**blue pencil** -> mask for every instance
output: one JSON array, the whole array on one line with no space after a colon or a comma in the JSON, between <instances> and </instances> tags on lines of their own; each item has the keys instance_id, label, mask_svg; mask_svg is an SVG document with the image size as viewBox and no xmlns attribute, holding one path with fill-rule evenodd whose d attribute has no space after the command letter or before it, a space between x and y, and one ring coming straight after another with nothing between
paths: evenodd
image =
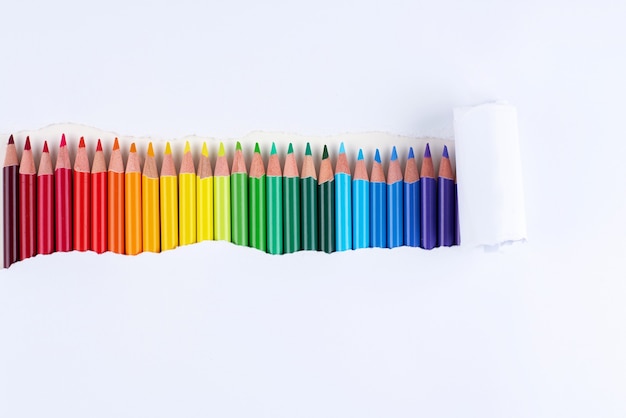
<instances>
[{"instance_id":1,"label":"blue pencil","mask_svg":"<svg viewBox=\"0 0 626 418\"><path fill-rule=\"evenodd\" d=\"M351 184L351 174L343 142L342 141L340 148L335 170L335 223L336 245L336 251L344 251L352 248L352 207Z\"/></svg>"},{"instance_id":2,"label":"blue pencil","mask_svg":"<svg viewBox=\"0 0 626 418\"><path fill-rule=\"evenodd\" d=\"M366 248L370 247L370 195L369 191L370 185L362 149L360 149L355 167L354 177L352 183L353 207L353 249Z\"/></svg>"},{"instance_id":3,"label":"blue pencil","mask_svg":"<svg viewBox=\"0 0 626 418\"><path fill-rule=\"evenodd\" d=\"M412 146L409 150L408 158L405 169L404 180L404 245L415 247L420 247L420 180Z\"/></svg>"},{"instance_id":4,"label":"blue pencil","mask_svg":"<svg viewBox=\"0 0 626 418\"><path fill-rule=\"evenodd\" d=\"M387 245L390 249L403 245L403 176L395 145L392 150L392 153L388 169L387 182L387 230L388 234Z\"/></svg>"},{"instance_id":5,"label":"blue pencil","mask_svg":"<svg viewBox=\"0 0 626 418\"><path fill-rule=\"evenodd\" d=\"M371 247L376 247L387 248L387 187L384 173L381 161L379 150L377 149L372 167L372 171L370 185L370 243Z\"/></svg>"}]
</instances>

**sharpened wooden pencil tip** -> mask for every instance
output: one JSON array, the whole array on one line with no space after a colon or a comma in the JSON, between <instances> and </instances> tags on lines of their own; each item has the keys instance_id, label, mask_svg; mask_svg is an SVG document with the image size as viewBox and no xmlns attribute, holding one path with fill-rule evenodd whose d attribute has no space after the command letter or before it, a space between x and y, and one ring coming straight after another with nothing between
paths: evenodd
<instances>
[{"instance_id":1,"label":"sharpened wooden pencil tip","mask_svg":"<svg viewBox=\"0 0 626 418\"><path fill-rule=\"evenodd\" d=\"M24 148L25 152L27 150L31 150L31 145L30 140L28 135L25 142Z\"/></svg>"},{"instance_id":2,"label":"sharpened wooden pencil tip","mask_svg":"<svg viewBox=\"0 0 626 418\"><path fill-rule=\"evenodd\" d=\"M101 141L102 140L98 139L96 150L96 152L101 151L103 151Z\"/></svg>"},{"instance_id":3,"label":"sharpened wooden pencil tip","mask_svg":"<svg viewBox=\"0 0 626 418\"><path fill-rule=\"evenodd\" d=\"M224 156L225 154L225 150L223 142L220 142L220 144L218 152L218 156Z\"/></svg>"},{"instance_id":4,"label":"sharpened wooden pencil tip","mask_svg":"<svg viewBox=\"0 0 626 418\"><path fill-rule=\"evenodd\" d=\"M118 150L120 148L118 138L116 137L114 141L113 147L113 151Z\"/></svg>"},{"instance_id":5,"label":"sharpened wooden pencil tip","mask_svg":"<svg viewBox=\"0 0 626 418\"><path fill-rule=\"evenodd\" d=\"M43 152L48 153L49 153L49 151L47 141L44 141L43 150Z\"/></svg>"},{"instance_id":6,"label":"sharpened wooden pencil tip","mask_svg":"<svg viewBox=\"0 0 626 418\"><path fill-rule=\"evenodd\" d=\"M136 144L134 143L132 143L130 147L130 152L132 153L136 153Z\"/></svg>"},{"instance_id":7,"label":"sharpened wooden pencil tip","mask_svg":"<svg viewBox=\"0 0 626 418\"><path fill-rule=\"evenodd\" d=\"M61 142L60 143L60 147L63 147L67 145L66 143L66 139L65 134L62 134Z\"/></svg>"},{"instance_id":8,"label":"sharpened wooden pencil tip","mask_svg":"<svg viewBox=\"0 0 626 418\"><path fill-rule=\"evenodd\" d=\"M154 154L153 145L151 141L148 146L147 155L150 157L154 157Z\"/></svg>"},{"instance_id":9,"label":"sharpened wooden pencil tip","mask_svg":"<svg viewBox=\"0 0 626 418\"><path fill-rule=\"evenodd\" d=\"M9 146L10 144L14 144L14 138L12 134L11 134L8 141Z\"/></svg>"},{"instance_id":10,"label":"sharpened wooden pencil tip","mask_svg":"<svg viewBox=\"0 0 626 418\"><path fill-rule=\"evenodd\" d=\"M165 152L163 152L167 155L172 153L170 144L168 141L166 144Z\"/></svg>"},{"instance_id":11,"label":"sharpened wooden pencil tip","mask_svg":"<svg viewBox=\"0 0 626 418\"><path fill-rule=\"evenodd\" d=\"M79 148L84 148L86 147L84 137L81 137L79 143Z\"/></svg>"},{"instance_id":12,"label":"sharpened wooden pencil tip","mask_svg":"<svg viewBox=\"0 0 626 418\"><path fill-rule=\"evenodd\" d=\"M208 150L206 142L203 142L201 153L203 155L201 156L208 157Z\"/></svg>"},{"instance_id":13,"label":"sharpened wooden pencil tip","mask_svg":"<svg viewBox=\"0 0 626 418\"><path fill-rule=\"evenodd\" d=\"M190 148L190 142L188 141L186 141L184 149L184 153L189 153L191 151Z\"/></svg>"}]
</instances>

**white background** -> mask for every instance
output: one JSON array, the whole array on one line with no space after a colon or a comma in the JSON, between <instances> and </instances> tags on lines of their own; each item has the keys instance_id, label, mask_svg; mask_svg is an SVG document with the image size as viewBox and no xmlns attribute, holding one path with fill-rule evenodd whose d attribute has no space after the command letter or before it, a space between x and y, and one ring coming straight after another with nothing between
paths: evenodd
<instances>
[{"instance_id":1,"label":"white background","mask_svg":"<svg viewBox=\"0 0 626 418\"><path fill-rule=\"evenodd\" d=\"M626 415L626 247L626 186L620 160L626 150L623 119L626 92L624 48L626 8L613 1L492 2L394 1L390 3L319 1L299 5L272 1L199 6L193 2L13 2L1 5L2 27L0 38L0 132L4 134L69 120L129 135L174 138L189 134L223 137L240 136L257 129L320 135L365 131L384 131L415 136L452 137L452 107L503 98L518 106L529 242L492 252L451 249L428 252L409 249L269 257L255 251L211 242L157 255L130 257L78 254L38 257L0 272L0 417L193 417L197 416L244 417L505 417L617 417Z\"/></svg>"}]
</instances>

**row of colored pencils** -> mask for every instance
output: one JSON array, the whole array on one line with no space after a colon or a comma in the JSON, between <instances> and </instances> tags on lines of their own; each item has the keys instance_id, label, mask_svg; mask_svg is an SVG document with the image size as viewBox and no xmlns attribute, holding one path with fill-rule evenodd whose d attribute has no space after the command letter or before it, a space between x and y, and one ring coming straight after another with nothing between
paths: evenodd
<instances>
[{"instance_id":1,"label":"row of colored pencils","mask_svg":"<svg viewBox=\"0 0 626 418\"><path fill-rule=\"evenodd\" d=\"M158 252L206 240L222 240L276 254L310 250L330 252L372 247L392 248L404 245L428 249L459 244L455 179L446 146L436 176L429 146L426 144L420 177L413 149L409 149L405 170L401 169L397 151L393 148L386 175L377 149L369 175L362 149L360 149L353 174L342 142L334 169L327 149L324 145L318 177L311 149L308 142L300 171L290 143L283 166L273 143L266 170L258 142L255 147L249 171L241 145L237 142L233 162L229 168L224 143L220 145L214 171L204 142L196 170L189 142L185 145L180 170L176 170L170 144L166 144L159 175L152 143L148 146L143 167L134 142L130 147L126 165L116 138L107 165L100 139L91 164L84 139L80 139L73 168L70 161L66 138L62 135L54 171L47 142L44 143L37 172L28 136L20 161L13 136L9 138L3 172L4 214L4 267L35 255L75 250L116 253L134 255L145 251Z\"/></svg>"}]
</instances>

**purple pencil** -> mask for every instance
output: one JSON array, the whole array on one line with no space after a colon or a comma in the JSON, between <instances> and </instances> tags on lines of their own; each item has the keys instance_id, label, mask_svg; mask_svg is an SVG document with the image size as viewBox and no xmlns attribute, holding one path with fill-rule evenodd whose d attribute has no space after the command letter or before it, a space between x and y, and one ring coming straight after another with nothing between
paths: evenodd
<instances>
[{"instance_id":1,"label":"purple pencil","mask_svg":"<svg viewBox=\"0 0 626 418\"><path fill-rule=\"evenodd\" d=\"M425 149L421 172L420 189L421 219L421 246L425 249L431 249L437 246L437 194L435 174L429 146L428 143Z\"/></svg>"},{"instance_id":2,"label":"purple pencil","mask_svg":"<svg viewBox=\"0 0 626 418\"><path fill-rule=\"evenodd\" d=\"M447 147L445 145L444 148L439 170L438 187L438 242L440 246L450 246L454 245L456 238L456 197L454 176L449 158Z\"/></svg>"},{"instance_id":3,"label":"purple pencil","mask_svg":"<svg viewBox=\"0 0 626 418\"><path fill-rule=\"evenodd\" d=\"M455 201L456 221L456 234L455 245L460 245L460 230L459 219L458 198L458 183L455 182Z\"/></svg>"}]
</instances>

